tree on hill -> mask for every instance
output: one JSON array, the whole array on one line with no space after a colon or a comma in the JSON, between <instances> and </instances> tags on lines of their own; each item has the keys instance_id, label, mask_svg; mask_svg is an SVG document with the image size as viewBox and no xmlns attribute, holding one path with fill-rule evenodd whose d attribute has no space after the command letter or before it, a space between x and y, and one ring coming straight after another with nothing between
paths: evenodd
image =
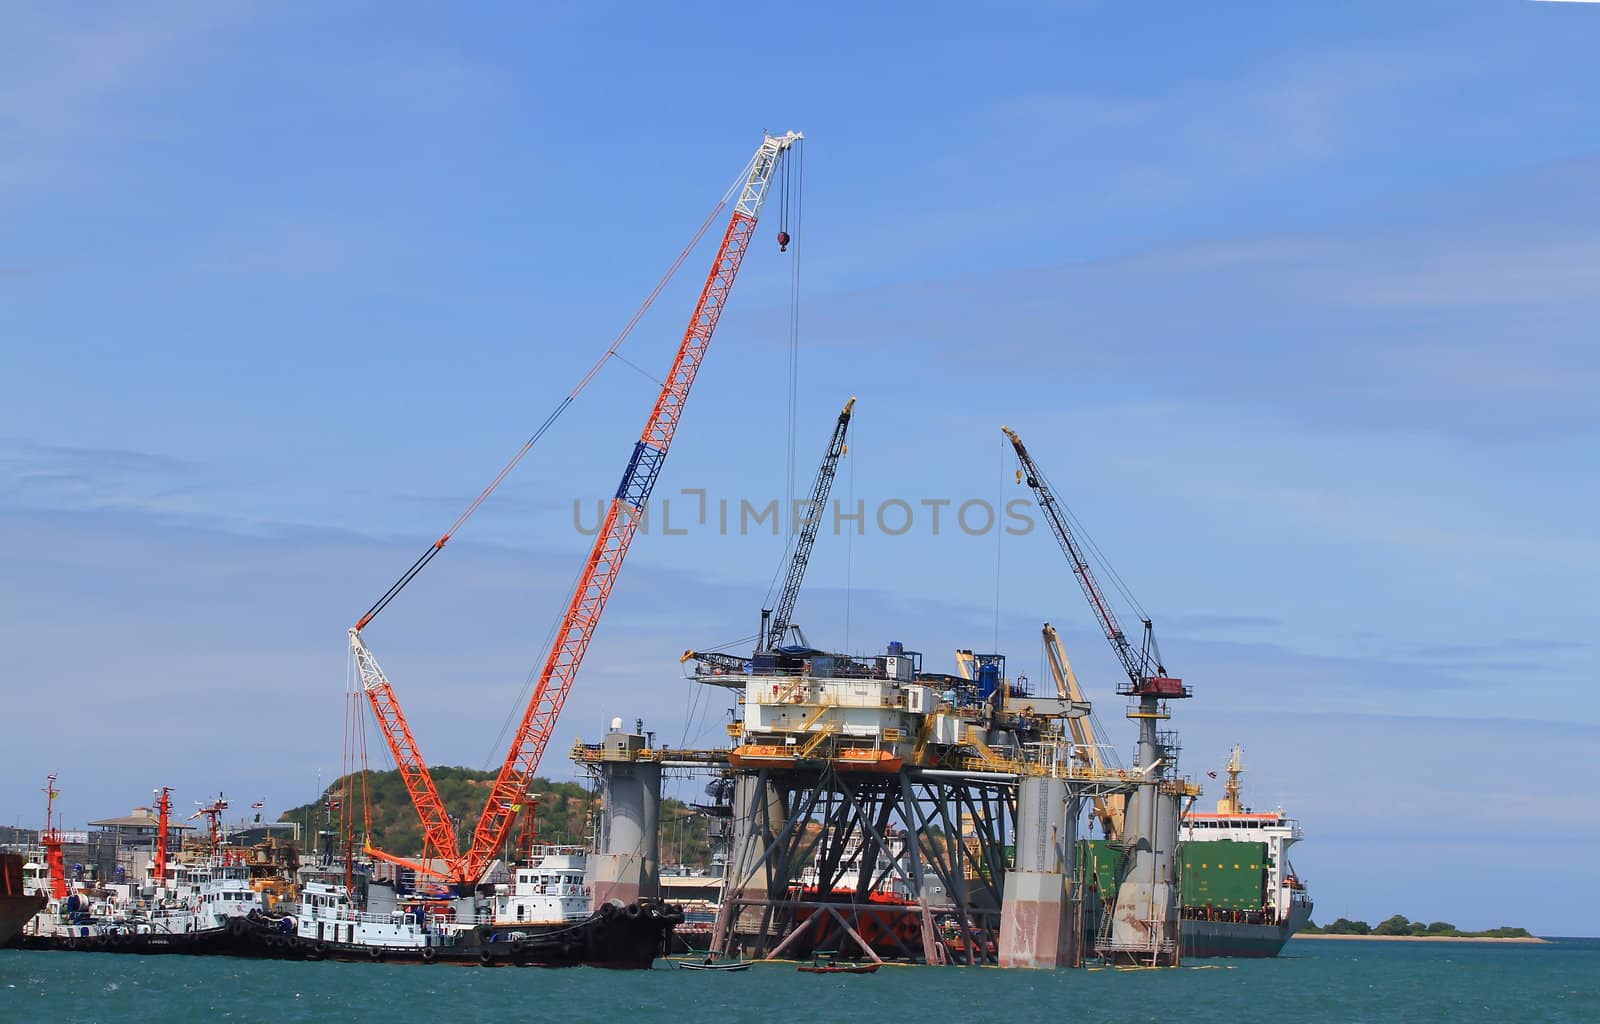
<instances>
[{"instance_id":1,"label":"tree on hill","mask_svg":"<svg viewBox=\"0 0 1600 1024\"><path fill-rule=\"evenodd\" d=\"M1438 921L1427 924L1410 921L1402 915L1395 915L1373 927L1363 921L1340 918L1320 929L1310 923L1300 931L1306 934L1395 936L1486 938L1525 938L1532 937L1525 928L1504 926L1477 932L1464 932L1449 922Z\"/></svg>"},{"instance_id":2,"label":"tree on hill","mask_svg":"<svg viewBox=\"0 0 1600 1024\"><path fill-rule=\"evenodd\" d=\"M1509 926L1500 926L1481 932L1472 934L1495 938L1532 938L1531 934L1526 928Z\"/></svg>"},{"instance_id":3,"label":"tree on hill","mask_svg":"<svg viewBox=\"0 0 1600 1024\"><path fill-rule=\"evenodd\" d=\"M421 831L417 816L398 771L365 772L365 784L372 825L370 844L396 856L413 857L421 855ZM535 778L529 790L540 795L536 824L537 841L555 845L584 844L592 831L591 815L599 812L596 799L582 784ZM362 773L352 773L333 782L317 801L287 810L278 820L299 822L307 848L313 848L317 832L338 827L343 815L355 821L356 842L363 840ZM660 809L661 862L709 866L710 856L706 818L677 799L663 799ZM433 780L463 842L480 815L497 773L444 766L431 769Z\"/></svg>"},{"instance_id":4,"label":"tree on hill","mask_svg":"<svg viewBox=\"0 0 1600 1024\"><path fill-rule=\"evenodd\" d=\"M1412 934L1411 922L1403 915L1397 914L1385 920L1372 928L1371 934L1387 936L1406 935Z\"/></svg>"}]
</instances>

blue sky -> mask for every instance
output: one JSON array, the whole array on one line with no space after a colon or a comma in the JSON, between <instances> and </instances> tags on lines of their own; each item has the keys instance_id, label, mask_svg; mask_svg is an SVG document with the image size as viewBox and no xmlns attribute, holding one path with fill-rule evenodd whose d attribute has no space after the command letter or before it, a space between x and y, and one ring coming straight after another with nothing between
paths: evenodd
<instances>
[{"instance_id":1,"label":"blue sky","mask_svg":"<svg viewBox=\"0 0 1600 1024\"><path fill-rule=\"evenodd\" d=\"M1600 7L1508 2L1134 7L1102 3L922 7L915 18L853 4L757 13L603 4L483 7L467 15L414 5L27 7L10 12L0 55L0 675L17 722L0 803L5 821L36 822L44 772L59 770L70 820L118 812L160 785L291 805L339 769L345 629L517 448L623 324L768 129L807 132L800 268L797 473L804 486L844 398L860 399L836 498L866 502L1021 498L997 428L1012 424L1158 623L1168 663L1196 687L1182 718L1187 769L1201 775L1243 742L1253 801L1290 807L1310 833L1295 859L1326 917L1387 915L1593 933L1585 854L1600 838L1600 805L1589 786L1600 730L1593 680L1600 453L1600 115L1592 101ZM369 632L432 762L487 765L586 550L572 503L612 492L656 387L643 373L613 362L471 526ZM943 669L954 647L998 647L1037 678L1040 621L1055 621L1115 724L1114 666L1047 534L970 537L921 517L906 535L823 536L796 616L816 641L866 651L900 638ZM620 713L683 741L717 742L719 721L681 678L678 653L750 634L783 540L699 528L638 542L565 716L556 750ZM786 492L790 274L768 209L657 492L765 502ZM710 256L700 251L623 350L649 374L665 369ZM1502 879L1532 843L1556 852L1533 893Z\"/></svg>"}]
</instances>

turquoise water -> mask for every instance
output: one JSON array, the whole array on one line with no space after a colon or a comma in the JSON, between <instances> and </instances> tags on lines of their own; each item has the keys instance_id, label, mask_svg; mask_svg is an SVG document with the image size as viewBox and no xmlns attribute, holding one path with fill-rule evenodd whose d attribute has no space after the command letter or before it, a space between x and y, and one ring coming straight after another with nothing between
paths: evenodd
<instances>
[{"instance_id":1,"label":"turquoise water","mask_svg":"<svg viewBox=\"0 0 1600 1024\"><path fill-rule=\"evenodd\" d=\"M784 1022L987 1022L1067 1024L1075 1019L1130 1024L1173 1021L1236 1024L1297 1022L1600 1023L1600 940L1570 940L1539 946L1306 941L1291 942L1288 956L1268 961L1201 961L1177 970L1037 972L887 967L870 977L799 975L791 965L763 965L743 973L712 975L670 970L624 972L316 963L0 951L0 1022L214 1022L382 1021L463 1024L492 1021L630 1024L780 1024Z\"/></svg>"}]
</instances>

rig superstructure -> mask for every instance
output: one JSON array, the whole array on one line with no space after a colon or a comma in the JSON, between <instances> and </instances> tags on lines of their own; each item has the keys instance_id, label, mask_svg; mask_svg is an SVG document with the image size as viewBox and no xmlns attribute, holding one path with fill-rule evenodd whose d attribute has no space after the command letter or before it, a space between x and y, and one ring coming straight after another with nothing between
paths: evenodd
<instances>
[{"instance_id":1,"label":"rig superstructure","mask_svg":"<svg viewBox=\"0 0 1600 1024\"><path fill-rule=\"evenodd\" d=\"M844 451L853 400L840 413L818 471L775 610L764 610L755 650L748 654L690 650L683 657L695 682L731 690L736 710L726 749L657 749L642 731L624 732L619 719L600 744L575 744L573 758L594 773L606 800L626 820L650 820L663 768L712 771L728 779L726 875L710 948L721 956L789 957L825 949L918 962L1037 967L1080 965L1089 955L1128 964L1163 965L1178 963L1177 837L1180 802L1200 791L1176 771L1176 738L1156 727L1190 690L1162 666L1147 616L1142 645L1129 644L1092 574L1057 498L1015 434L1008 431L1025 477L1129 678L1119 689L1141 731L1136 763L1125 770L1105 747L1057 637L1053 646L1054 694L1034 693L1025 676L1008 674L1003 653L959 650L954 673L929 671L921 653L892 640L876 655L847 654L813 647L790 619L831 481ZM1126 856L1118 878L1121 894L1102 931L1085 943L1079 822L1087 806ZM627 828L623 843L602 844L601 854L636 869L619 882L630 891L650 891L655 854L652 833Z\"/></svg>"}]
</instances>

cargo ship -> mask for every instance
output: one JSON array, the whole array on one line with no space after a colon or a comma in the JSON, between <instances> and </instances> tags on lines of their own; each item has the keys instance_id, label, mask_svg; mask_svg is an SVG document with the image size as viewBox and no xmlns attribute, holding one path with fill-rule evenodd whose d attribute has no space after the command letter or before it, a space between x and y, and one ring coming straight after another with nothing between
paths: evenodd
<instances>
[{"instance_id":1,"label":"cargo ship","mask_svg":"<svg viewBox=\"0 0 1600 1024\"><path fill-rule=\"evenodd\" d=\"M1288 856L1288 848L1305 837L1299 822L1282 811L1256 812L1242 805L1239 778L1243 771L1241 750L1236 746L1227 765L1225 791L1214 813L1189 812L1182 815L1179 840L1180 947L1183 958L1263 958L1277 956L1292 935L1310 919L1313 905L1303 881L1297 876ZM1080 845L1085 881L1085 921L1091 942L1103 923L1102 907L1114 905L1116 889L1123 867L1124 854L1118 842L1085 839Z\"/></svg>"}]
</instances>

